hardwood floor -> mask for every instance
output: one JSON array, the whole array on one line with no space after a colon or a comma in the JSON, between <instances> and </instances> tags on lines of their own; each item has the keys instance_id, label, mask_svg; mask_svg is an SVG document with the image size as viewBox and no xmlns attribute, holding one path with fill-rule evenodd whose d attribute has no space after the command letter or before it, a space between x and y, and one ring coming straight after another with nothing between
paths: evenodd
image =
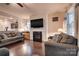
<instances>
[{"instance_id":1,"label":"hardwood floor","mask_svg":"<svg viewBox=\"0 0 79 59\"><path fill-rule=\"evenodd\" d=\"M44 56L44 43L36 42L31 41L27 40L23 41L25 42L18 42L7 46L5 47L9 48L10 54L10 56Z\"/></svg>"}]
</instances>

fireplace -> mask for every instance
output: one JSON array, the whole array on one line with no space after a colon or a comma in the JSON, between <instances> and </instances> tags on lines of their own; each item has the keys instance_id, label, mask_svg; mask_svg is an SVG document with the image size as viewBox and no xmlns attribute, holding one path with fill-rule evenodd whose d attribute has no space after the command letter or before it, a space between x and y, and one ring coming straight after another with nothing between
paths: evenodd
<instances>
[{"instance_id":1,"label":"fireplace","mask_svg":"<svg viewBox=\"0 0 79 59\"><path fill-rule=\"evenodd\" d=\"M33 41L40 42L42 42L42 32L40 31L34 31L33 34Z\"/></svg>"}]
</instances>

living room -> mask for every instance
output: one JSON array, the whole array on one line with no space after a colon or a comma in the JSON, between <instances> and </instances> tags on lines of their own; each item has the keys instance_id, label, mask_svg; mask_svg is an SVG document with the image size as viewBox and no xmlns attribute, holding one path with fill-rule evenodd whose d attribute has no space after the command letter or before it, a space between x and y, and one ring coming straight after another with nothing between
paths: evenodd
<instances>
[{"instance_id":1,"label":"living room","mask_svg":"<svg viewBox=\"0 0 79 59\"><path fill-rule=\"evenodd\" d=\"M78 39L77 41L79 35L78 24L79 26L78 22L78 10L79 4L65 3L54 3L56 4L50 3L0 3L0 37L1 35L0 40L0 48L1 46L0 51L1 51L0 53L1 57L2 55L4 56L8 55L9 56L77 56L78 54L78 43L77 45ZM58 40L56 43L56 39L57 41L60 37L59 34L61 34L60 32L66 33L66 34L68 37L67 39L72 39L66 43L62 42L60 43ZM65 42L65 38L63 38L64 40ZM55 36L57 37L55 38L54 38ZM58 49L60 50L55 50ZM75 16L76 14L77 16ZM55 35L57 35L58 34L58 36ZM77 20L74 20L75 19ZM54 47L51 47L52 46ZM70 38L69 37L70 36Z\"/></svg>"}]
</instances>

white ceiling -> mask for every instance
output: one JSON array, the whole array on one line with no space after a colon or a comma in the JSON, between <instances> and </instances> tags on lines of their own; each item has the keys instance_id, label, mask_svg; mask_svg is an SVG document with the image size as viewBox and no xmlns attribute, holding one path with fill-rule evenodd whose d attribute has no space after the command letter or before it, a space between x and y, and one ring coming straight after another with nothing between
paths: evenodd
<instances>
[{"instance_id":1,"label":"white ceiling","mask_svg":"<svg viewBox=\"0 0 79 59\"><path fill-rule=\"evenodd\" d=\"M7 5L4 3L5 4L0 3L0 11L6 12L7 13L18 17L25 18L30 15L35 14L45 14L59 12L65 12L67 8L70 8L68 7L72 4L66 3L62 3L64 4L60 3L62 4L58 3L20 3L25 7L21 7L15 3L10 3L12 4Z\"/></svg>"},{"instance_id":2,"label":"white ceiling","mask_svg":"<svg viewBox=\"0 0 79 59\"><path fill-rule=\"evenodd\" d=\"M35 4L23 4L26 6L30 9L31 12L32 10L32 13L49 13L53 12L51 13L56 12L63 12L67 9L66 8L70 6L71 4L64 3L64 4L51 3L38 3L40 4L37 3Z\"/></svg>"}]
</instances>

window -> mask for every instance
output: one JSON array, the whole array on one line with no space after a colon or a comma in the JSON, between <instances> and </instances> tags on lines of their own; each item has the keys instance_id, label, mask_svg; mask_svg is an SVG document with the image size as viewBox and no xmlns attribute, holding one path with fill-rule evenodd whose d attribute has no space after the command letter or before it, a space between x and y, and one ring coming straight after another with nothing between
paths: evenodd
<instances>
[{"instance_id":1,"label":"window","mask_svg":"<svg viewBox=\"0 0 79 59\"><path fill-rule=\"evenodd\" d=\"M73 35L73 37L75 32L74 27L74 11L70 12L67 14L67 32L69 35Z\"/></svg>"}]
</instances>

